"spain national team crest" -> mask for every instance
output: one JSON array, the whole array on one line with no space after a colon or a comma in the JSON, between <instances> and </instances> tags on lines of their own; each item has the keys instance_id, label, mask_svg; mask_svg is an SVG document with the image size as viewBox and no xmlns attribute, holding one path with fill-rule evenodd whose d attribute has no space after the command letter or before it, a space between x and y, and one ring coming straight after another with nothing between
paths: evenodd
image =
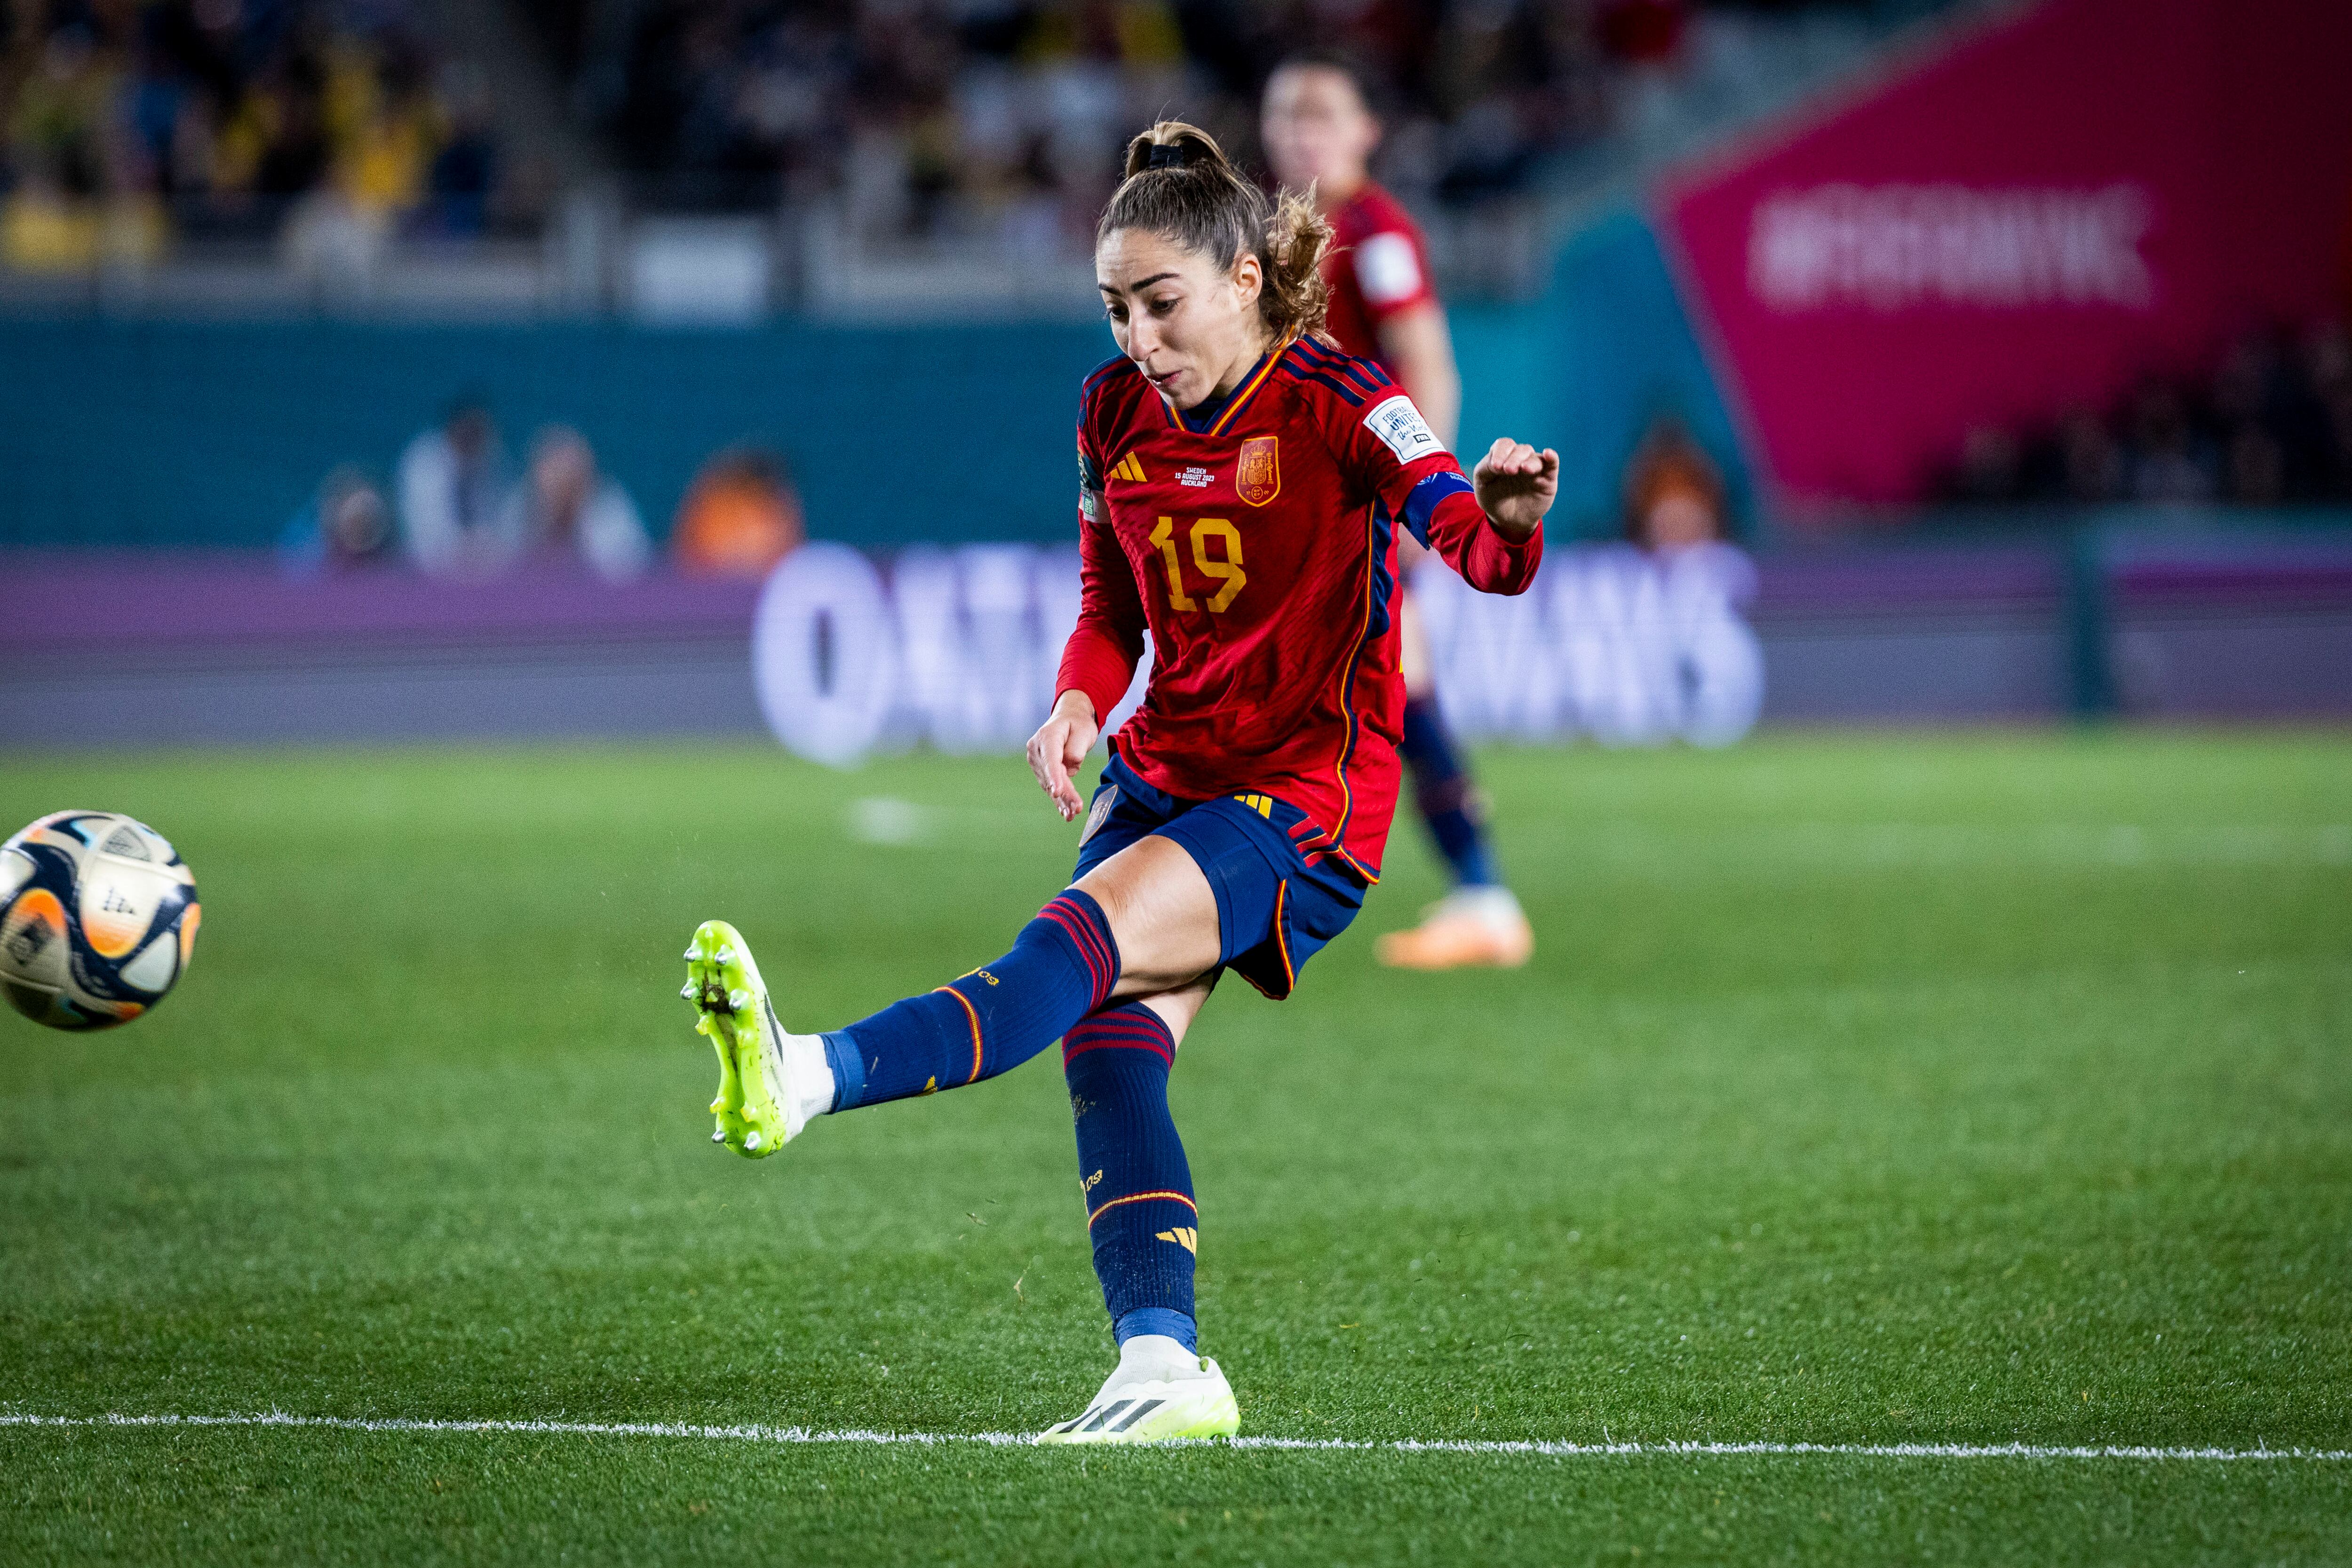
<instances>
[{"instance_id":1,"label":"spain national team crest","mask_svg":"<svg viewBox=\"0 0 2352 1568\"><path fill-rule=\"evenodd\" d=\"M1241 499L1253 507L1263 507L1276 497L1280 488L1278 460L1278 437L1269 435L1247 439L1241 445L1236 474L1236 490Z\"/></svg>"}]
</instances>

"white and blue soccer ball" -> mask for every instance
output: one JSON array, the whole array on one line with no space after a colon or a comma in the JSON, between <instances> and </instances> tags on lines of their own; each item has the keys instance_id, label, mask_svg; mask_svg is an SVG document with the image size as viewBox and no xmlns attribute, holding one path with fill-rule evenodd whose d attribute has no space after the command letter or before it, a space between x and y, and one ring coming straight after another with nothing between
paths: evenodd
<instances>
[{"instance_id":1,"label":"white and blue soccer ball","mask_svg":"<svg viewBox=\"0 0 2352 1568\"><path fill-rule=\"evenodd\" d=\"M161 1001L187 967L201 917L192 873L167 840L131 817L105 811L67 810L45 816L0 844L0 991L17 1010L45 1026L71 1030L100 1030L128 1022Z\"/></svg>"}]
</instances>

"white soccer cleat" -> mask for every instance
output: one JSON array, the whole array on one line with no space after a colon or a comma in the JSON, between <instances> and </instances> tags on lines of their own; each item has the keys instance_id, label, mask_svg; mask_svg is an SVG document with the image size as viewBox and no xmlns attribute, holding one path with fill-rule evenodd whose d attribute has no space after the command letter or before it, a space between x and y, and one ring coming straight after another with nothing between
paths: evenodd
<instances>
[{"instance_id":1,"label":"white soccer cleat","mask_svg":"<svg viewBox=\"0 0 2352 1568\"><path fill-rule=\"evenodd\" d=\"M1106 1444L1136 1445L1234 1436L1238 1427L1238 1407L1232 1387L1215 1362L1198 1355L1170 1336L1138 1335L1122 1345L1119 1364L1081 1416L1046 1429L1036 1440L1042 1444Z\"/></svg>"}]
</instances>

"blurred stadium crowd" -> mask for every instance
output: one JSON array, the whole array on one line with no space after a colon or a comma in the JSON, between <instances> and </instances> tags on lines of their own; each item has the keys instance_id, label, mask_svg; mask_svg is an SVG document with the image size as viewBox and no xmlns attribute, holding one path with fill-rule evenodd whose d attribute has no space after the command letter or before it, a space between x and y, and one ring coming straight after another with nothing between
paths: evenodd
<instances>
[{"instance_id":1,"label":"blurred stadium crowd","mask_svg":"<svg viewBox=\"0 0 2352 1568\"><path fill-rule=\"evenodd\" d=\"M0 0L0 259L24 271L63 271L153 259L172 240L258 239L313 225L316 246L376 238L534 233L556 204L554 163L499 110L506 72L542 77L566 104L563 133L625 184L640 210L766 212L783 203L838 200L860 235L965 235L1062 251L1087 228L1111 184L1123 139L1160 112L1180 110L1254 156L1256 90L1280 57L1303 48L1340 51L1360 66L1390 125L1381 175L1409 204L1468 205L1540 184L1545 165L1638 120L1644 93L1676 70L1709 17L1739 12L1918 12L1941 0L509 0L512 32L450 26L488 0ZM485 36L520 42L520 51L481 53Z\"/></svg>"},{"instance_id":2,"label":"blurred stadium crowd","mask_svg":"<svg viewBox=\"0 0 2352 1568\"><path fill-rule=\"evenodd\" d=\"M1456 202L1525 186L1542 157L1599 135L1610 123L1613 76L1672 59L1685 32L1685 0L1276 0L1264 5L1228 0L660 0L644 10L615 58L583 60L583 99L632 165L685 202L723 205L763 204L776 192L847 191L862 204L890 203L911 229L996 216L1050 228L1087 228L1108 192L1124 137L1174 105L1241 150L1254 147L1256 90L1278 58L1303 47L1343 51L1363 67L1391 122L1385 177L1403 195Z\"/></svg>"},{"instance_id":3,"label":"blurred stadium crowd","mask_svg":"<svg viewBox=\"0 0 2352 1568\"><path fill-rule=\"evenodd\" d=\"M2301 330L2246 334L2203 379L2146 377L2113 409L2077 407L2045 427L2021 429L1989 424L1973 429L1940 487L1945 499L1964 504L2190 504L2221 502L2246 507L2352 501L2352 336L2338 319Z\"/></svg>"},{"instance_id":4,"label":"blurred stadium crowd","mask_svg":"<svg viewBox=\"0 0 2352 1568\"><path fill-rule=\"evenodd\" d=\"M0 120L6 127L0 256L26 271L152 259L172 236L236 239L271 238L287 224L334 226L466 236L531 222L539 204L502 170L482 72L445 54L410 0L11 0L0 8Z\"/></svg>"}]
</instances>

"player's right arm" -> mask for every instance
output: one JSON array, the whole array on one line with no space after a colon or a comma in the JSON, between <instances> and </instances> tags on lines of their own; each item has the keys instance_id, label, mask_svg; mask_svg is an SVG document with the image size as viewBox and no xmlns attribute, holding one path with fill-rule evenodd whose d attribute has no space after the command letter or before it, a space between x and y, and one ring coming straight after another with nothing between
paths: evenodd
<instances>
[{"instance_id":1,"label":"player's right arm","mask_svg":"<svg viewBox=\"0 0 2352 1568\"><path fill-rule=\"evenodd\" d=\"M1381 317L1377 329L1381 356L1441 441L1450 448L1456 438L1462 398L1461 381L1444 311L1433 294L1403 308Z\"/></svg>"},{"instance_id":2,"label":"player's right arm","mask_svg":"<svg viewBox=\"0 0 2352 1568\"><path fill-rule=\"evenodd\" d=\"M1117 539L1103 491L1102 471L1082 425L1077 441L1081 486L1079 502L1082 596L1079 617L1062 657L1053 710L1028 744L1028 759L1036 779L1066 821L1074 821L1085 806L1071 779L1100 735L1101 725L1126 693L1142 653L1146 619L1132 566Z\"/></svg>"}]
</instances>

